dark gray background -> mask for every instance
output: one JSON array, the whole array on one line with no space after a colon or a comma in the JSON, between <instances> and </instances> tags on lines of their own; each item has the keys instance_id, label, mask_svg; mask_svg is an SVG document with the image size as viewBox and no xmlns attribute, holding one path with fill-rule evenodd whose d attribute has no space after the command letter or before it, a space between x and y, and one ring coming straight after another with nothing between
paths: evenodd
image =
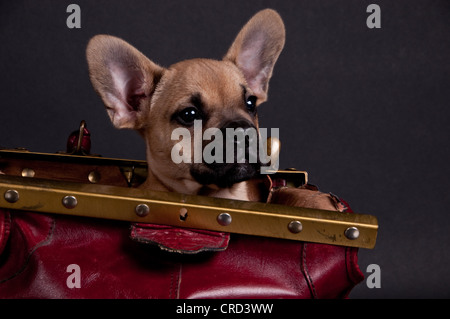
<instances>
[{"instance_id":1,"label":"dark gray background","mask_svg":"<svg viewBox=\"0 0 450 319\"><path fill-rule=\"evenodd\" d=\"M157 63L166 66L183 59L196 57L221 58L244 23L258 10L269 7L278 10L286 23L287 41L270 85L269 100L260 111L261 127L279 127L282 141L281 167L295 167L309 172L311 183L318 185L322 191L334 193L347 200L356 212L377 215L380 225L378 241L375 250L360 250L360 266L364 273L368 264L378 264L381 268L381 289L369 289L364 282L352 291L352 298L450 298L449 253L449 172L450 32L450 1L360 1L285 1L217 1L196 0L174 1L80 1L13 1L0 3L0 145L6 147L22 147L41 152L64 150L67 136L85 119L92 134L93 152L109 157L145 159L144 144L135 132L114 130L89 82L84 50L90 37L101 32L125 38ZM66 8L72 2L81 6L82 29L68 29ZM382 29L368 29L366 8L372 2L381 6Z\"/></svg>"}]
</instances>

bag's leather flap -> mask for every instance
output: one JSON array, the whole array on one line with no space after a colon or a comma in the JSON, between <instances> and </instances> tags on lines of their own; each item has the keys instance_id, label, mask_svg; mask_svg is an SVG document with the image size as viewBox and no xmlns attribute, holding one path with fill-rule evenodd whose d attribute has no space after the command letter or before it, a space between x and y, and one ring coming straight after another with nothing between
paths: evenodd
<instances>
[{"instance_id":1,"label":"bag's leather flap","mask_svg":"<svg viewBox=\"0 0 450 319\"><path fill-rule=\"evenodd\" d=\"M132 240L143 243L156 245L162 249L162 250L184 254L195 254L204 251L224 251L228 246L230 235L229 233L202 230L198 230L161 225L149 224L132 224L130 236Z\"/></svg>"}]
</instances>

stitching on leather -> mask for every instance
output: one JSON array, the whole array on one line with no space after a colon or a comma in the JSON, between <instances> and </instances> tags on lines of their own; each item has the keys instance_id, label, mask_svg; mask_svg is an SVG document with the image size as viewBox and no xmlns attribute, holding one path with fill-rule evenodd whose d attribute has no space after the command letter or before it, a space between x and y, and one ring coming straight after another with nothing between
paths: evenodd
<instances>
[{"instance_id":1,"label":"stitching on leather","mask_svg":"<svg viewBox=\"0 0 450 319\"><path fill-rule=\"evenodd\" d=\"M169 299L179 299L179 288L181 281L181 263L179 269L177 272L171 272L170 277L170 284L169 295Z\"/></svg>"},{"instance_id":2,"label":"stitching on leather","mask_svg":"<svg viewBox=\"0 0 450 319\"><path fill-rule=\"evenodd\" d=\"M302 255L302 272L303 272L312 296L312 298L317 299L317 295L313 281L308 271L308 269L306 263L306 250L307 244L305 243L303 244Z\"/></svg>"},{"instance_id":3,"label":"stitching on leather","mask_svg":"<svg viewBox=\"0 0 450 319\"><path fill-rule=\"evenodd\" d=\"M52 223L49 231L46 238L42 241L37 244L32 248L28 254L22 267L15 273L9 277L8 277L4 279L0 279L0 284L4 283L16 277L22 273L27 267L32 256L37 249L46 245L50 243L53 237L54 231L56 227L56 220L52 218Z\"/></svg>"},{"instance_id":4,"label":"stitching on leather","mask_svg":"<svg viewBox=\"0 0 450 319\"><path fill-rule=\"evenodd\" d=\"M180 299L180 291L182 276L182 264L180 264L179 272L178 276L177 289L176 299Z\"/></svg>"}]
</instances>

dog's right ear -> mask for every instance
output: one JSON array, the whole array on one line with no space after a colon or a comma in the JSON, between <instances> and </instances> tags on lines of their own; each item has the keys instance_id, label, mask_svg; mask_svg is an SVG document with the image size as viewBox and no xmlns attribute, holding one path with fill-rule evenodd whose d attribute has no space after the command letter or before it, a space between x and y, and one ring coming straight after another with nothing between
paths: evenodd
<instances>
[{"instance_id":1,"label":"dog's right ear","mask_svg":"<svg viewBox=\"0 0 450 319\"><path fill-rule=\"evenodd\" d=\"M122 128L140 129L143 124L143 120L146 110L144 105L150 105L150 100L155 88L163 73L164 69L154 63L132 46L126 42L116 37L105 35L97 35L90 40L86 52L89 69L90 78L94 88L101 97L106 107L111 120L115 127Z\"/></svg>"}]
</instances>

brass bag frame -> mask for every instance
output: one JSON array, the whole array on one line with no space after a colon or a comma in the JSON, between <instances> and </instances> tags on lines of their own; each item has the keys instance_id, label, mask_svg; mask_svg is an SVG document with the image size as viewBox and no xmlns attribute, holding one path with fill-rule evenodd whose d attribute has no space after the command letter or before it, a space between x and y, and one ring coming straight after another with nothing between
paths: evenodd
<instances>
[{"instance_id":1,"label":"brass bag frame","mask_svg":"<svg viewBox=\"0 0 450 319\"><path fill-rule=\"evenodd\" d=\"M378 222L375 216L362 214L331 211L264 203L232 200L200 196L195 196L166 192L156 192L132 187L133 181L145 179L147 164L143 161L112 159L98 157L61 154L34 153L22 150L0 150L0 165L19 159L31 164L41 161L53 161L66 164L69 170L72 163L101 166L105 165L118 167L127 181L129 187L102 185L92 176L87 177L85 183L51 180L32 177L33 169L23 168L22 176L0 175L0 207L12 210L18 214L26 211L116 220L138 223L147 223L186 228L200 229L301 241L371 249L375 247L378 228ZM306 172L291 170L276 172L272 177L287 180L289 186L297 187L307 182L308 176Z\"/></svg>"}]
</instances>

